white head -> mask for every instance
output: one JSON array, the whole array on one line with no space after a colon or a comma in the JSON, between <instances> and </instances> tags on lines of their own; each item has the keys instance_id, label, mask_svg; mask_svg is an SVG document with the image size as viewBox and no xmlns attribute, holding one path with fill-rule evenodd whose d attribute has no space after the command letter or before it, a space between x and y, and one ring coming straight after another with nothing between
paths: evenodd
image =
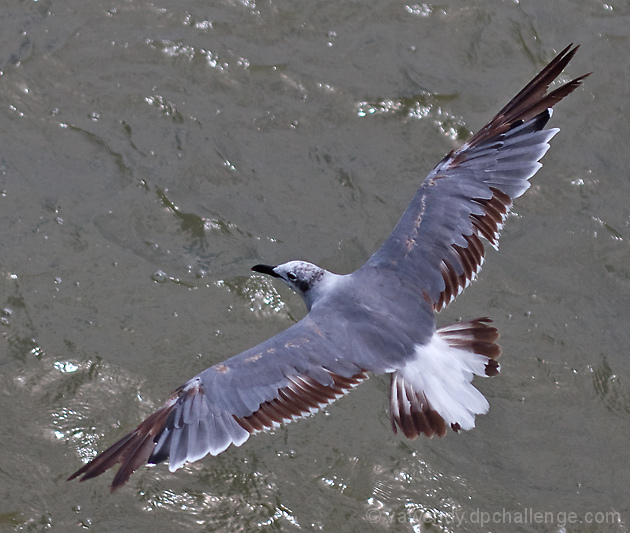
<instances>
[{"instance_id":1,"label":"white head","mask_svg":"<svg viewBox=\"0 0 630 533\"><path fill-rule=\"evenodd\" d=\"M309 311L315 299L321 294L321 289L328 283L321 283L337 276L311 263L304 261L295 260L277 266L261 265L255 265L252 269L253 271L266 274L279 279L304 298Z\"/></svg>"}]
</instances>

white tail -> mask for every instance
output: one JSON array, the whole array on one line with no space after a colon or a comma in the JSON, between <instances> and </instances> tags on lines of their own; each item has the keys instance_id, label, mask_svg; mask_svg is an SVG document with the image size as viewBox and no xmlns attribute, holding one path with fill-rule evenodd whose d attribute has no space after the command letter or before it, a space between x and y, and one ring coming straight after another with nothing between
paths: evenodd
<instances>
[{"instance_id":1,"label":"white tail","mask_svg":"<svg viewBox=\"0 0 630 533\"><path fill-rule=\"evenodd\" d=\"M499 373L499 366L496 360L501 354L500 346L495 343L499 336L497 329L486 324L492 321L486 317L467 322L456 324L437 330L429 343L416 346L416 357L392 374L390 404L390 414L394 433L399 427L408 438L414 438L423 433L430 437L434 435L444 436L449 425L454 431L473 429L476 415L486 413L489 407L487 400L471 383L473 375L493 376Z\"/></svg>"}]
</instances>

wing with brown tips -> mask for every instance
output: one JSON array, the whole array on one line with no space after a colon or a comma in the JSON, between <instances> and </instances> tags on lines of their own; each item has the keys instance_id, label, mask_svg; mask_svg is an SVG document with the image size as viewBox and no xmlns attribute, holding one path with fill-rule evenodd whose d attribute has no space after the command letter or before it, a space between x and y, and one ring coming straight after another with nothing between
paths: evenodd
<instances>
[{"instance_id":1,"label":"wing with brown tips","mask_svg":"<svg viewBox=\"0 0 630 533\"><path fill-rule=\"evenodd\" d=\"M112 491L126 483L133 472L145 463L157 463L168 459L171 472L186 463L199 460L208 454L217 455L233 444L240 447L253 433L277 427L282 424L314 413L346 393L367 377L361 357L370 350L367 345L347 332L342 320L325 315L320 322L309 315L297 324L254 348L207 369L178 389L164 405L132 431L73 474L69 480L79 477L81 481L96 477L115 465L121 465L111 485ZM378 363L364 362L371 370L384 371Z\"/></svg>"},{"instance_id":2,"label":"wing with brown tips","mask_svg":"<svg viewBox=\"0 0 630 533\"><path fill-rule=\"evenodd\" d=\"M483 237L496 249L500 231L514 200L529 188L529 180L541 166L539 161L549 148L549 140L560 130L544 128L551 116L554 105L576 89L587 75L578 77L549 93L548 87L561 73L578 49L568 46L554 59L485 126L459 149L448 154L426 178L390 236L362 269L390 269L411 286L416 287L438 312L467 286L482 266L484 255Z\"/></svg>"}]
</instances>

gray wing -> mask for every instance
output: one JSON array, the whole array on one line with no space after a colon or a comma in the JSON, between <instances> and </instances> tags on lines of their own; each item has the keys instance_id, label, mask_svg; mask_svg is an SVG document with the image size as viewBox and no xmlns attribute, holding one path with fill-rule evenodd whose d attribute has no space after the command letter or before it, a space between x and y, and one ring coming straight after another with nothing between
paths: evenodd
<instances>
[{"instance_id":1,"label":"gray wing","mask_svg":"<svg viewBox=\"0 0 630 533\"><path fill-rule=\"evenodd\" d=\"M529 180L542 165L538 162L549 148L548 141L560 130L544 128L551 116L553 105L575 90L587 75L579 77L547 94L548 86L563 70L578 49L570 45L557 56L512 100L483 128L459 149L448 154L426 178L390 236L360 271L391 269L404 283L416 288L437 312L447 305L469 284L481 267L484 255L483 236L494 248L498 246L499 232L515 198L529 189Z\"/></svg>"},{"instance_id":2,"label":"gray wing","mask_svg":"<svg viewBox=\"0 0 630 533\"><path fill-rule=\"evenodd\" d=\"M313 311L295 325L257 346L207 369L180 387L164 405L131 432L72 475L69 480L81 476L81 481L97 476L119 463L120 467L111 485L112 491L126 483L132 473L144 463L157 463L169 458L169 470L174 471L185 463L198 460L208 454L217 455L231 444L239 446L247 440L250 434L272 428L297 418L310 415L347 392L367 377L365 371L382 372L391 371L392 361L405 355L399 339L385 335L377 326L360 331L345 318L345 314ZM375 357L376 353L390 354L387 362ZM358 320L366 325L374 321Z\"/></svg>"}]
</instances>

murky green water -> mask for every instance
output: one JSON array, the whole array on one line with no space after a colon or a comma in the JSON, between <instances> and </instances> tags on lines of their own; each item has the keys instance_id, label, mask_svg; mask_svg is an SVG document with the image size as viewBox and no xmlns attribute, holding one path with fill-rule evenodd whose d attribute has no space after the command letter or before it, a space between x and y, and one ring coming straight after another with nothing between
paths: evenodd
<instances>
[{"instance_id":1,"label":"murky green water","mask_svg":"<svg viewBox=\"0 0 630 533\"><path fill-rule=\"evenodd\" d=\"M627 2L546 1L415 4L400 2L174 1L11 1L4 2L0 12L0 413L0 529L34 531L256 531L627 531L630 476L627 466L630 435L630 276L629 47L630 7ZM299 297L248 272L252 264L304 258L341 273L358 268L391 230L422 178L443 155L486 121L559 50L572 41L583 45L564 79L594 70L584 87L558 106L552 124L561 128L529 193L520 199L504 233L500 253L490 252L479 280L442 315L442 325L461 317L493 316L502 333L503 371L499 378L476 382L492 404L474 431L441 439L408 441L391 434L387 411L388 381L377 376L318 416L251 439L246 445L170 474L164 465L141 469L121 492L109 495L110 474L83 484L64 481L86 459L124 435L168 397L170 391L201 370L289 326L305 313Z\"/></svg>"}]
</instances>

